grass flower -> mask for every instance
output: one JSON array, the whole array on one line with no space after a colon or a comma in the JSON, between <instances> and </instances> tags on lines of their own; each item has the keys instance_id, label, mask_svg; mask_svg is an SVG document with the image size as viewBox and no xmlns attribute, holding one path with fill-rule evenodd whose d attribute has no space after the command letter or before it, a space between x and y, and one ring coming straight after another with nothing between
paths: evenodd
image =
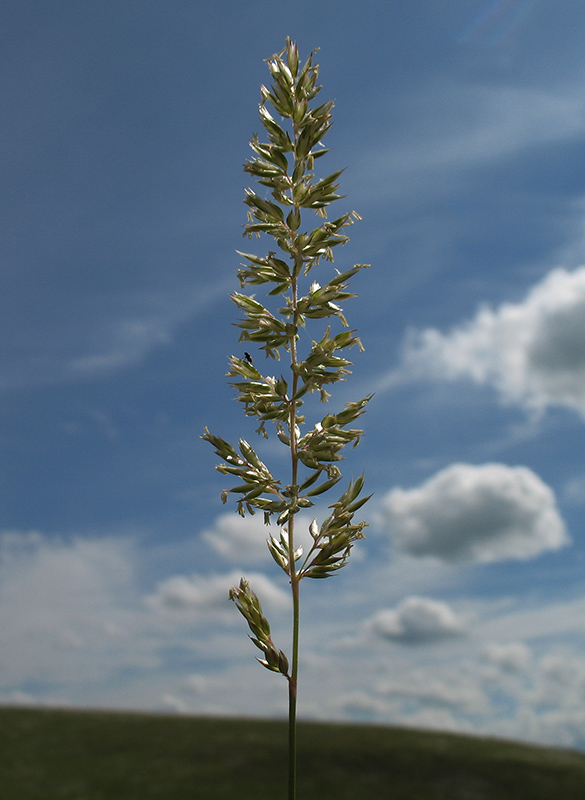
<instances>
[{"instance_id":1,"label":"grass flower","mask_svg":"<svg viewBox=\"0 0 585 800\"><path fill-rule=\"evenodd\" d=\"M262 255L239 252L244 261L237 274L242 291L249 286L264 286L268 297L283 297L284 304L275 314L253 295L236 292L231 296L241 315L239 340L252 351L254 344L282 368L282 374L262 376L255 353L229 359L228 376L246 415L258 421L257 433L268 438L271 428L289 454L290 472L285 481L276 478L247 441L240 438L237 448L206 429L202 438L211 444L222 461L216 469L239 482L221 494L224 503L235 494L236 510L241 516L262 512L266 525L274 521L281 529L278 538L270 534L267 540L269 552L290 581L293 617L291 660L275 645L259 599L244 577L229 594L249 626L252 643L264 653L259 664L287 679L289 692L289 800L296 798L296 710L299 651L300 581L304 578L322 579L334 574L346 564L354 543L362 537L366 522L353 520L356 513L369 498L361 495L365 478L352 479L340 498L329 506L330 513L320 524L315 517L308 528L313 542L306 556L295 544L295 519L299 511L314 506L314 499L334 488L342 477L338 466L348 445L357 446L364 431L350 427L365 411L370 396L347 404L342 411L326 413L309 428L301 409L308 395L317 393L324 404L331 398L325 387L343 380L350 372L347 350L362 344L349 328L340 303L356 295L346 291L351 278L368 265L358 264L341 273L328 265L334 258L334 249L348 241L345 231L360 216L350 211L328 220L327 209L341 197L337 193L340 171L318 178L314 166L328 151L321 142L331 126L333 102L315 102L320 89L313 53L301 67L296 44L287 38L285 48L266 62L272 78L271 88L261 87L260 118L267 142L254 135L250 143L254 155L243 167L262 188L246 190L244 202L248 207L248 221L243 232L246 237L269 237L275 248ZM314 340L309 337L310 326L319 334ZM313 270L319 270L320 282L313 278Z\"/></svg>"}]
</instances>

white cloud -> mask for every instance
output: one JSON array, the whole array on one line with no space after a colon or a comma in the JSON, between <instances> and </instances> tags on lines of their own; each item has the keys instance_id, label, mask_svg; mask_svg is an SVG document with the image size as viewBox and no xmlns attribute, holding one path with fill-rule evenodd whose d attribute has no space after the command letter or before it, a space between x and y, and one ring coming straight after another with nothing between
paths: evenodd
<instances>
[{"instance_id":1,"label":"white cloud","mask_svg":"<svg viewBox=\"0 0 585 800\"><path fill-rule=\"evenodd\" d=\"M479 687L471 679L463 680L461 675L454 676L450 679L443 676L434 677L426 670L420 670L401 682L388 681L382 682L375 687L375 691L378 695L400 701L407 705L415 704L419 706L419 714L425 709L440 707L463 711L483 711L488 707L485 697Z\"/></svg>"},{"instance_id":2,"label":"white cloud","mask_svg":"<svg viewBox=\"0 0 585 800\"><path fill-rule=\"evenodd\" d=\"M546 713L538 713L531 709L523 709L514 725L512 736L547 745L552 744L559 747L582 748L585 744L585 712L580 701L578 706L571 709L564 709Z\"/></svg>"},{"instance_id":3,"label":"white cloud","mask_svg":"<svg viewBox=\"0 0 585 800\"><path fill-rule=\"evenodd\" d=\"M154 593L147 598L147 604L153 608L166 609L207 611L213 609L230 609L229 592L230 588L240 583L241 572L233 571L226 574L205 576L201 575L193 575L189 577L182 575L172 576L159 582ZM286 593L275 585L271 580L261 573L253 573L246 576L252 589L259 597L261 604L276 608L286 607L289 601Z\"/></svg>"},{"instance_id":4,"label":"white cloud","mask_svg":"<svg viewBox=\"0 0 585 800\"><path fill-rule=\"evenodd\" d=\"M524 640L539 640L543 638L562 640L573 637L580 641L585 636L585 597L582 593L567 601L560 601L549 598L545 601L526 605L522 602L506 604L500 609L493 609L477 624L482 637L489 640L503 640L516 637L520 632ZM542 588L546 591L547 587L543 584Z\"/></svg>"},{"instance_id":5,"label":"white cloud","mask_svg":"<svg viewBox=\"0 0 585 800\"><path fill-rule=\"evenodd\" d=\"M395 487L383 500L383 516L398 548L414 556L431 556L450 562L490 562L508 559L527 559L549 550L557 550L569 542L564 523L557 509L553 491L533 472L525 467L512 467L497 463L477 466L466 464L454 464L437 473L419 487L407 490Z\"/></svg>"},{"instance_id":6,"label":"white cloud","mask_svg":"<svg viewBox=\"0 0 585 800\"><path fill-rule=\"evenodd\" d=\"M511 642L507 643L492 643L485 646L483 653L484 657L487 662L494 665L499 669L506 673L519 673L524 671L529 665L531 658L531 651L527 646L520 642Z\"/></svg>"},{"instance_id":7,"label":"white cloud","mask_svg":"<svg viewBox=\"0 0 585 800\"><path fill-rule=\"evenodd\" d=\"M542 658L536 680L535 688L531 698L533 706L546 709L559 708L572 709L582 704L585 691L585 664L582 658L576 658L565 654L557 654L551 653Z\"/></svg>"},{"instance_id":8,"label":"white cloud","mask_svg":"<svg viewBox=\"0 0 585 800\"><path fill-rule=\"evenodd\" d=\"M377 613L373 619L369 621L368 626L374 634L383 638L398 640L408 644L418 644L431 642L462 635L464 631L463 624L450 607L445 603L422 597L408 597L395 609L386 609Z\"/></svg>"},{"instance_id":9,"label":"white cloud","mask_svg":"<svg viewBox=\"0 0 585 800\"><path fill-rule=\"evenodd\" d=\"M140 561L136 542L121 538L56 540L37 533L4 533L0 543L0 702L109 706L152 709L172 708L191 713L268 715L285 713L286 693L282 679L263 672L254 661L256 651L247 639L245 623L226 597L229 586L239 581L240 573L186 576L175 575L160 581L145 604L131 565ZM340 633L352 626L344 617L344 604L352 605L355 598L343 596L341 606L321 593L304 591L302 675L306 687L300 699L302 714L321 719L371 719L375 722L445 727L579 746L583 743L583 715L578 711L585 695L585 658L581 648L567 644L566 631L583 632L583 597L567 605L513 608L494 600L481 605L459 598L457 615L448 605L423 597L411 597L361 623L355 618L353 630L361 630L360 647L340 648ZM247 574L252 586L268 608L276 643L286 649L289 642L288 614L277 612L289 606L287 594L263 574ZM446 641L449 647L388 647L387 639L400 643ZM465 635L467 620L474 618L472 636ZM322 693L322 675L327 675L328 692ZM531 651L523 642L535 637Z\"/></svg>"},{"instance_id":10,"label":"white cloud","mask_svg":"<svg viewBox=\"0 0 585 800\"><path fill-rule=\"evenodd\" d=\"M407 376L441 380L471 379L475 384L493 386L505 401L519 404L529 409L541 411L550 406L562 406L576 410L585 416L585 266L572 271L559 268L551 271L531 289L524 300L518 303L504 303L495 309L487 306L480 309L474 318L444 333L433 328L411 333L405 345L401 372Z\"/></svg>"},{"instance_id":11,"label":"white cloud","mask_svg":"<svg viewBox=\"0 0 585 800\"><path fill-rule=\"evenodd\" d=\"M271 535L278 539L280 528L273 524L268 526L264 525L262 514L249 515L243 518L234 512L220 515L216 520L212 529L206 530L202 533L202 537L215 551L228 560L240 564L256 564L261 561L273 561L267 546L267 539ZM309 515L300 513L296 516L295 531L295 541L297 548L300 544L307 553L312 544L312 539L308 531L312 519Z\"/></svg>"},{"instance_id":12,"label":"white cloud","mask_svg":"<svg viewBox=\"0 0 585 800\"><path fill-rule=\"evenodd\" d=\"M201 536L215 551L227 559L245 564L271 560L271 556L266 543L269 533L274 533L274 526L265 526L263 522L263 516L258 514L244 518L232 512L220 515L215 522L213 529L204 531Z\"/></svg>"},{"instance_id":13,"label":"white cloud","mask_svg":"<svg viewBox=\"0 0 585 800\"><path fill-rule=\"evenodd\" d=\"M162 707L162 696L171 692L177 673L176 659L191 670L201 661L207 666L210 654L229 665L254 664L254 649L246 637L246 625L228 597L229 588L240 581L241 572L216 575L173 576L160 581L150 596L144 597L133 566L141 561L137 542L127 537L75 538L52 538L40 533L0 532L0 702L17 702L130 707L156 709ZM246 575L268 613L280 624L281 611L290 608L289 595L263 574L251 573ZM202 704L211 713L238 708L234 677L219 681L213 705ZM247 700L241 707L250 713Z\"/></svg>"},{"instance_id":14,"label":"white cloud","mask_svg":"<svg viewBox=\"0 0 585 800\"><path fill-rule=\"evenodd\" d=\"M126 666L139 669L152 667L158 660L146 643L134 640L137 622L133 607L137 589L133 569L134 544L129 539L51 539L38 533L3 532L0 538L0 688L10 692L36 681L57 688L66 684L73 690L85 681L103 680L112 671Z\"/></svg>"}]
</instances>

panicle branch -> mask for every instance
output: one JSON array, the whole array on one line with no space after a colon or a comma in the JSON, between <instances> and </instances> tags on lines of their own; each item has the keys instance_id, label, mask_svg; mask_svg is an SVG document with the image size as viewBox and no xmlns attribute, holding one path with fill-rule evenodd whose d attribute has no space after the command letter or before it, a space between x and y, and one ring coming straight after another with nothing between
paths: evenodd
<instances>
[{"instance_id":1,"label":"panicle branch","mask_svg":"<svg viewBox=\"0 0 585 800\"><path fill-rule=\"evenodd\" d=\"M289 664L286 656L282 650L277 650L270 636L270 625L264 616L259 599L250 587L248 582L242 578L238 587L233 587L230 591L229 595L245 618L252 633L250 639L265 655L265 659L256 659L270 671L278 672L288 677Z\"/></svg>"}]
</instances>

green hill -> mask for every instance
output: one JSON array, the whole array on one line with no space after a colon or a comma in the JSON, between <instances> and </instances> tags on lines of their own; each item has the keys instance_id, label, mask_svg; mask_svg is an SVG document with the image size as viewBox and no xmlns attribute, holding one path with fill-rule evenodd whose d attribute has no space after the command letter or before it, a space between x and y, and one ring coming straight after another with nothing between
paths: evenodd
<instances>
[{"instance_id":1,"label":"green hill","mask_svg":"<svg viewBox=\"0 0 585 800\"><path fill-rule=\"evenodd\" d=\"M0 795L3 800L174 800L278 800L286 797L286 726L285 722L107 712L9 708L0 708ZM552 797L569 800L585 798L585 753L517 744L494 740L376 726L299 723L299 800L366 800L370 798L396 800L548 800Z\"/></svg>"}]
</instances>

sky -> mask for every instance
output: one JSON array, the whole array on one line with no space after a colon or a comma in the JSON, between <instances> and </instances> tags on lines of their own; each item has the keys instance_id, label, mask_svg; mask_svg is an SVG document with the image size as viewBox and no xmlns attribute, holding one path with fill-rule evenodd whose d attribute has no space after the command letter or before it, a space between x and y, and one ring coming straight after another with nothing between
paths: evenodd
<instances>
[{"instance_id":1,"label":"sky","mask_svg":"<svg viewBox=\"0 0 585 800\"><path fill-rule=\"evenodd\" d=\"M344 0L161 2L151 0L3 0L0 34L1 269L0 703L285 717L286 682L257 665L244 621L228 598L228 589L245 575L263 603L279 649L291 647L288 582L270 558L260 516L241 518L219 496L230 483L214 469L217 459L200 436L205 426L226 439L248 438L277 470L284 464L278 442L259 443L225 379L229 354L241 355L232 302L246 213L243 203L250 137L258 131L259 85L270 80L265 62L291 35L304 56L317 47L322 99L336 101L322 174L342 169L340 213L354 209L363 217L335 257L338 270L371 263L353 279L345 314L365 345L347 381L334 388L331 410L374 392L363 422L365 437L342 466L345 481L364 472L371 499L362 512L370 524L345 569L326 581L302 581L299 716L310 719L406 725L585 748L585 102L584 5L567 0L472 0L350 3ZM313 517L307 512L298 523L303 538ZM313 509L320 520L327 514L326 498Z\"/></svg>"}]
</instances>

